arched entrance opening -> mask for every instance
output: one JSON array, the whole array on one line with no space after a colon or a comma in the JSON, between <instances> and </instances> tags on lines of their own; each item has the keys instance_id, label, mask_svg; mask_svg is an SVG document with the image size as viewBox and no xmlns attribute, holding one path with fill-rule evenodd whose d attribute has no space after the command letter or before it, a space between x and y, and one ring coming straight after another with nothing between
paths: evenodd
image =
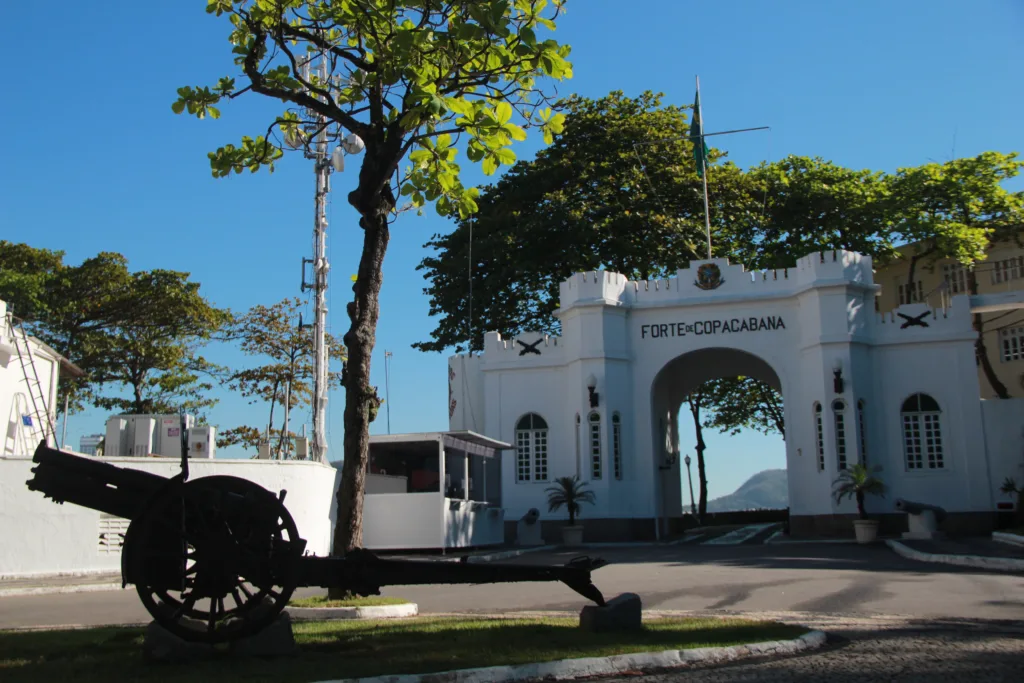
<instances>
[{"instance_id":1,"label":"arched entrance opening","mask_svg":"<svg viewBox=\"0 0 1024 683\"><path fill-rule=\"evenodd\" d=\"M785 418L784 405L785 387L779 373L765 359L746 351L723 347L714 347L687 352L671 360L657 373L651 386L652 428L654 435L655 488L658 536L664 537L676 528L672 521L686 514L703 513L702 504L733 492L752 475L768 470L756 483L777 490L788 483L785 471L777 472L779 465L785 466ZM752 441L762 447L766 439L750 438L749 433L760 431L768 433L771 457L759 459L757 453L745 453L739 458L730 456L730 435L738 431L742 434L731 441L741 448ZM750 497L736 496L720 502L722 507L744 508L770 506L777 496L757 496L755 490ZM788 507L788 490L784 505L780 500L777 505ZM686 463L687 456L692 456L689 468Z\"/></svg>"}]
</instances>

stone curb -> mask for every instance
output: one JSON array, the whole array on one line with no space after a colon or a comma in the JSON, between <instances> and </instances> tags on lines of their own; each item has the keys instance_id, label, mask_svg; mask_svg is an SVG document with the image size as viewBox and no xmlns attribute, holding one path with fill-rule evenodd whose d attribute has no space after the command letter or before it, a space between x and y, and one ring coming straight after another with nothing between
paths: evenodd
<instances>
[{"instance_id":1,"label":"stone curb","mask_svg":"<svg viewBox=\"0 0 1024 683\"><path fill-rule=\"evenodd\" d=\"M361 619L379 619L413 617L418 615L418 605L414 603L404 603L402 604L354 607L331 607L311 608L297 607L290 605L286 607L286 611L290 614L294 621L348 620Z\"/></svg>"},{"instance_id":2,"label":"stone curb","mask_svg":"<svg viewBox=\"0 0 1024 683\"><path fill-rule=\"evenodd\" d=\"M699 663L715 663L757 656L792 654L824 645L827 638L825 632L814 630L793 640L785 641L773 641L728 647L692 649L618 655L613 656L562 660L519 665L499 666L421 674L384 676L353 679L334 679L317 683L494 683L511 681L562 680L599 676L608 676L629 672L680 668Z\"/></svg>"},{"instance_id":3,"label":"stone curb","mask_svg":"<svg viewBox=\"0 0 1024 683\"><path fill-rule=\"evenodd\" d=\"M885 540L886 545L905 558L925 562L941 563L960 566L998 571L1019 572L1024 572L1024 559L978 556L928 553L911 548L896 540Z\"/></svg>"},{"instance_id":4,"label":"stone curb","mask_svg":"<svg viewBox=\"0 0 1024 683\"><path fill-rule=\"evenodd\" d=\"M1024 546L1024 536L1017 534L1002 532L992 532L992 539L995 541L1001 542L1017 546Z\"/></svg>"},{"instance_id":5,"label":"stone curb","mask_svg":"<svg viewBox=\"0 0 1024 683\"><path fill-rule=\"evenodd\" d=\"M22 596L52 594L74 593L89 592L122 590L122 583L102 583L100 584L93 584L42 586L21 587L13 588L0 588L0 598Z\"/></svg>"}]
</instances>

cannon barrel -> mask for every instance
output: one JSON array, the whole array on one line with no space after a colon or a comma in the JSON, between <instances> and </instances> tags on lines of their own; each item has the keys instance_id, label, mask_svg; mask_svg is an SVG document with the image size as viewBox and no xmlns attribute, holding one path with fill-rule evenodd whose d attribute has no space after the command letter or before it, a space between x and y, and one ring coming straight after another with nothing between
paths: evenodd
<instances>
[{"instance_id":1,"label":"cannon barrel","mask_svg":"<svg viewBox=\"0 0 1024 683\"><path fill-rule=\"evenodd\" d=\"M591 579L591 572L607 564L603 559L583 556L574 559L565 565L539 565L454 562L419 560L383 559L364 549L357 549L340 558L305 557L300 561L298 569L298 584L304 586L341 587L360 595L377 595L381 587L395 585L451 584L476 584L518 582L543 582L558 581L599 605L604 605L604 598Z\"/></svg>"},{"instance_id":2,"label":"cannon barrel","mask_svg":"<svg viewBox=\"0 0 1024 683\"><path fill-rule=\"evenodd\" d=\"M936 522L942 522L948 513L943 508L938 506L910 501L903 499L897 499L895 505L897 510L911 514L920 514L925 511L930 511L934 513Z\"/></svg>"},{"instance_id":3,"label":"cannon barrel","mask_svg":"<svg viewBox=\"0 0 1024 683\"><path fill-rule=\"evenodd\" d=\"M120 467L86 456L71 455L49 447L43 441L36 450L32 460L38 465L32 469L34 477L25 483L30 490L37 491L59 503L67 502L128 519L134 519L144 510L151 499L170 479L156 474Z\"/></svg>"}]
</instances>

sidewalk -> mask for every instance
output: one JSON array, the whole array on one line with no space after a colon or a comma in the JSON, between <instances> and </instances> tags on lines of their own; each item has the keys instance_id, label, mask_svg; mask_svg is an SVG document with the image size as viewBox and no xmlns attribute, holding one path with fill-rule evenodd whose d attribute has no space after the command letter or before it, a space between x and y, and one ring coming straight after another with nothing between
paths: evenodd
<instances>
[{"instance_id":1,"label":"sidewalk","mask_svg":"<svg viewBox=\"0 0 1024 683\"><path fill-rule=\"evenodd\" d=\"M122 590L121 573L91 574L43 576L18 578L0 578L0 598L11 596L118 590Z\"/></svg>"},{"instance_id":2,"label":"sidewalk","mask_svg":"<svg viewBox=\"0 0 1024 683\"><path fill-rule=\"evenodd\" d=\"M944 538L925 540L895 539L886 541L887 545L903 557L914 560L1001 571L1018 572L1024 573L1024 547L996 541L991 538L979 537L975 538Z\"/></svg>"}]
</instances>

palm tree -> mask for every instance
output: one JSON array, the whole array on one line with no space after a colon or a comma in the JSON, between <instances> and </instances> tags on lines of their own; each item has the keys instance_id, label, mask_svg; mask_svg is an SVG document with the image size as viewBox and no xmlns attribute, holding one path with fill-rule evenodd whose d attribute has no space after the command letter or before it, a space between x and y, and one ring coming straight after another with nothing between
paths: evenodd
<instances>
[{"instance_id":1,"label":"palm tree","mask_svg":"<svg viewBox=\"0 0 1024 683\"><path fill-rule=\"evenodd\" d=\"M593 491L585 490L587 484L580 481L578 476L566 476L557 478L553 486L547 489L549 512L555 512L563 506L567 507L569 518L569 526L574 526L576 517L580 513L580 503L595 504L595 496Z\"/></svg>"},{"instance_id":2,"label":"palm tree","mask_svg":"<svg viewBox=\"0 0 1024 683\"><path fill-rule=\"evenodd\" d=\"M850 497L856 499L860 519L864 520L868 519L864 506L865 495L878 495L884 497L886 488L882 480L871 473L881 472L881 466L869 470L863 463L858 463L842 471L834 484L833 494L835 495L837 503L841 503L844 498Z\"/></svg>"}]
</instances>

